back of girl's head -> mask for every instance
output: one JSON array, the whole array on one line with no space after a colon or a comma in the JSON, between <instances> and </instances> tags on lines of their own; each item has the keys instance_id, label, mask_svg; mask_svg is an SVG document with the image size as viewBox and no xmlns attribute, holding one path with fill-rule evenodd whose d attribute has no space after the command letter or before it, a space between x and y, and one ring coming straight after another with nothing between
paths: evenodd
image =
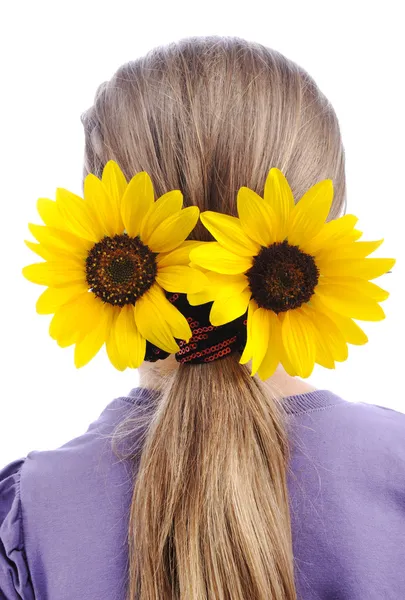
<instances>
[{"instance_id":1,"label":"back of girl's head","mask_svg":"<svg viewBox=\"0 0 405 600\"><path fill-rule=\"evenodd\" d=\"M137 466L129 525L129 575L128 600L192 600L296 600L287 484L288 446L282 403L276 389L266 387L232 356L209 364L181 365L164 384L149 422L141 453L128 456ZM93 106L83 116L86 139L84 175L90 172L100 176L107 161L114 158L128 179L141 170L151 175L157 198L169 190L181 189L185 205L196 205L202 210L214 210L236 215L236 191L244 185L262 195L269 168L278 167L287 177L297 201L314 183L330 177L334 185L334 200L328 219L336 218L344 211L345 199L344 153L337 118L330 104L306 71L274 50L239 38L197 37L154 49L142 58L121 67L110 81L99 86ZM136 436L143 414L133 415L125 428L125 436ZM191 234L195 239L211 239L200 223ZM116 440L121 440L124 429L118 430Z\"/></svg>"},{"instance_id":2,"label":"back of girl's head","mask_svg":"<svg viewBox=\"0 0 405 600\"><path fill-rule=\"evenodd\" d=\"M240 186L247 186L261 194L269 167L277 167L285 173L297 200L316 182L326 178L333 179L335 198L330 218L338 217L345 202L344 154L337 119L332 107L307 72L277 52L261 45L238 38L196 37L154 49L144 57L121 66L110 81L99 86L94 105L84 116L86 139L85 171L101 175L104 164L110 159L116 160L128 177L141 170L147 171L152 177L157 197L171 189L181 189L185 206L195 204L202 210L216 210L236 214L236 193ZM201 240L207 233L202 226L194 231Z\"/></svg>"}]
</instances>

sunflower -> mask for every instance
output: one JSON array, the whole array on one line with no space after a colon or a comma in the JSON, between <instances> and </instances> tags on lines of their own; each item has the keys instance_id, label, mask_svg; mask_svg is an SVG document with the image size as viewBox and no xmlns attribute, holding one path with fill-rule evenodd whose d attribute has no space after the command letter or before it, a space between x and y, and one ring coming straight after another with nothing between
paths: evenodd
<instances>
[{"instance_id":1,"label":"sunflower","mask_svg":"<svg viewBox=\"0 0 405 600\"><path fill-rule=\"evenodd\" d=\"M62 347L75 344L74 359L76 367L81 367L90 361L105 343L108 356L112 364L119 370L138 367L144 359L147 340L171 354L180 350L175 338L189 340L192 334L187 320L167 299L165 292L196 293L208 282L203 273L189 266L189 250L200 243L185 240L198 221L199 209L195 207L182 208L183 196L179 190L169 191L155 201L153 185L150 176L144 171L138 173L128 182L116 162L110 161L105 166L101 179L90 173L84 180L84 199L64 189L56 189L56 201L44 198L38 199L37 208L44 225L29 224L29 228L38 243L26 241L27 246L46 261L23 267L23 275L32 282L49 287L38 298L36 309L39 314L53 314L49 329L50 336Z\"/></svg>"},{"instance_id":2,"label":"sunflower","mask_svg":"<svg viewBox=\"0 0 405 600\"><path fill-rule=\"evenodd\" d=\"M266 179L263 198L247 187L240 187L237 197L238 218L211 211L201 212L200 219L217 241L204 243L190 251L190 265L200 268L210 281L202 291L188 294L188 301L194 305L211 302L210 322L217 327L238 318L247 311L247 342L240 360L242 365L252 359L252 376L257 372L261 379L271 377L280 362L290 375L310 376L316 363L328 368L335 368L335 361L345 361L348 355L347 343L361 345L369 340L354 320L377 321L386 317L379 303L390 294L370 281L388 271L395 263L395 259L367 258L383 241L358 241L363 233L354 228L358 219L350 214L326 223L333 199L333 185L330 179L323 180L309 189L296 204L289 184L280 169L271 168Z\"/></svg>"}]
</instances>

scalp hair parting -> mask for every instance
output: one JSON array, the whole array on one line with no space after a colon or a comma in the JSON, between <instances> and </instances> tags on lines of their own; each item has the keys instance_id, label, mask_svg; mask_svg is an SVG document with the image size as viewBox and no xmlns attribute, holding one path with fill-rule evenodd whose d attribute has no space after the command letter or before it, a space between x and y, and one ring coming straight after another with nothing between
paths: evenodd
<instances>
[{"instance_id":1,"label":"scalp hair parting","mask_svg":"<svg viewBox=\"0 0 405 600\"><path fill-rule=\"evenodd\" d=\"M238 362L238 354L207 364L183 365L164 378L148 415L138 408L114 433L114 451L136 467L128 533L129 551L129 577L127 600L296 600L292 540L287 484L289 453L286 420L280 391L270 382L263 383ZM128 179L143 169L151 176L157 197L172 189L181 189L185 206L196 205L202 210L212 210L236 215L236 195L240 186L247 186L262 195L269 168L277 167L286 175L297 201L313 184L328 177L334 181L334 199L328 220L341 216L345 208L344 152L338 122L333 108L306 71L277 52L258 43L235 37L189 37L154 49L141 58L120 67L111 80L99 86L93 106L82 116L85 132L85 172L99 176L109 159L117 161ZM125 455L118 450L119 443L137 436L142 427L142 447L131 447ZM200 222L191 235L195 239L213 239Z\"/></svg>"}]
</instances>

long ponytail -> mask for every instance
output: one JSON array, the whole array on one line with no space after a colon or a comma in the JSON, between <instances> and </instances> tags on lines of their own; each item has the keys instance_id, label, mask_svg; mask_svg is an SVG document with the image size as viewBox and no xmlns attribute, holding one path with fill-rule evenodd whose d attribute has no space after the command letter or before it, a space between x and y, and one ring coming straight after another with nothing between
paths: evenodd
<instances>
[{"instance_id":1,"label":"long ponytail","mask_svg":"<svg viewBox=\"0 0 405 600\"><path fill-rule=\"evenodd\" d=\"M163 600L167 599L220 600L292 600L296 598L294 582L291 530L286 479L288 448L283 411L280 401L274 396L232 356L207 365L180 365L173 374L161 380L161 391L143 446L133 494L129 526L132 533L129 542L130 585L128 591L128 600Z\"/></svg>"}]
</instances>

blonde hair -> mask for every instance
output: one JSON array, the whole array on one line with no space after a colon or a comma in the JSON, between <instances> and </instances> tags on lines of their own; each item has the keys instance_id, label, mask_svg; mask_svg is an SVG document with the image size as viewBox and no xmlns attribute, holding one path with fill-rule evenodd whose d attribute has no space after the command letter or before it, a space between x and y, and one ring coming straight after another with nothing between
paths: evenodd
<instances>
[{"instance_id":1,"label":"blonde hair","mask_svg":"<svg viewBox=\"0 0 405 600\"><path fill-rule=\"evenodd\" d=\"M114 447L117 453L117 442L138 436L142 419L142 447L130 449L125 456L137 465L129 522L129 571L128 600L213 600L296 600L291 528L287 484L289 453L286 422L279 390L266 387L232 356L207 365L182 365L164 380L150 416L134 413L116 433ZM85 176L89 171L99 176L108 159L117 160L128 179L143 169L151 175L157 197L172 189L181 189L185 206L196 205L202 210L215 210L236 215L236 195L240 186L248 186L262 196L266 175L272 166L284 171L297 201L310 186L327 177L334 182L334 201L328 219L339 217L345 209L344 150L334 109L306 71L271 48L235 37L191 37L152 50L145 56L120 67L110 81L99 86L93 106L82 116L85 129ZM200 223L191 236L197 239L212 239Z\"/></svg>"}]
</instances>

